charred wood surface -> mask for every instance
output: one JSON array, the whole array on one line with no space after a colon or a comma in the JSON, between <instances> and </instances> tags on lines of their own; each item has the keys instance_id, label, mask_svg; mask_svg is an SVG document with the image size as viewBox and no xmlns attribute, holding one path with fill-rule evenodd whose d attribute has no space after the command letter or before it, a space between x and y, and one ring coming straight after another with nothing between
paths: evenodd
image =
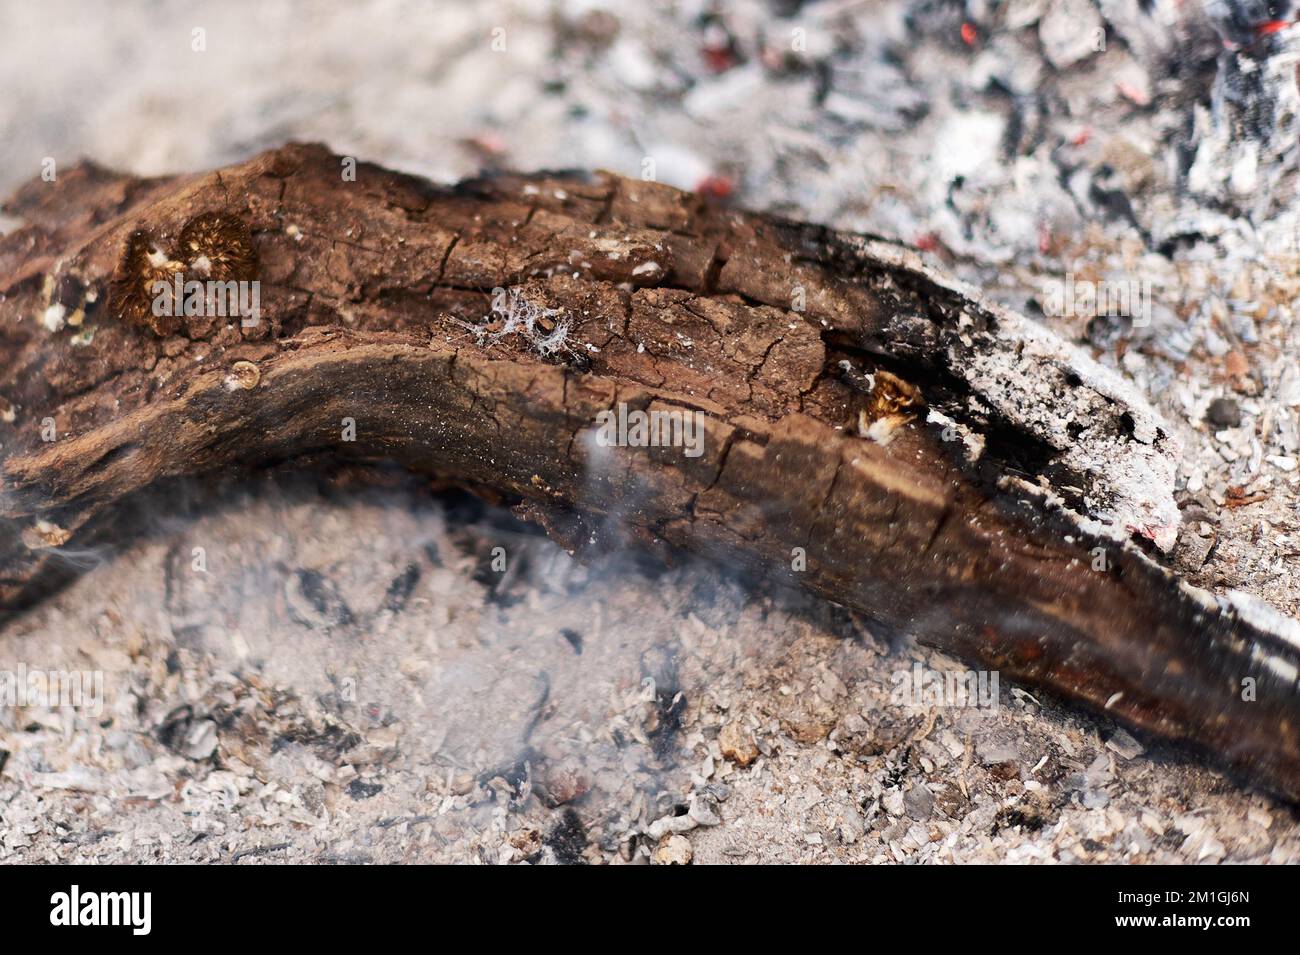
<instances>
[{"instance_id":1,"label":"charred wood surface","mask_svg":"<svg viewBox=\"0 0 1300 955\"><path fill-rule=\"evenodd\" d=\"M624 532L787 578L877 621L1002 675L1080 702L1150 734L1194 746L1288 799L1300 798L1299 644L1294 626L1239 598L1217 598L1179 582L1159 561L1178 532L1172 485L1178 450L1158 418L1124 382L1051 334L927 269L909 250L878 240L716 207L665 186L604 175L499 176L444 188L364 164L350 182L340 158L319 147L292 145L206 175L142 180L87 165L19 190L5 209L25 224L0 240L0 608L21 609L68 572L68 552L111 531L115 502L168 479L341 457L363 463L390 462L514 502L568 548L587 551ZM210 300L192 314L155 314L156 285L182 279L259 283L257 318L213 315ZM606 446L598 439L600 415L622 408L703 422L699 446Z\"/></svg>"}]
</instances>

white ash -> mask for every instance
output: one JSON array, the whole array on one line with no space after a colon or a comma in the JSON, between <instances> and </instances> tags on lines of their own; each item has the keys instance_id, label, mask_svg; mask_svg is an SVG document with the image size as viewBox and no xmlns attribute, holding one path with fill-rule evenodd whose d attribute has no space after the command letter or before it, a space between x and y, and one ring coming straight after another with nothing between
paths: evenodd
<instances>
[{"instance_id":1,"label":"white ash","mask_svg":"<svg viewBox=\"0 0 1300 955\"><path fill-rule=\"evenodd\" d=\"M59 303L54 303L47 308L42 316L42 324L49 332L53 333L62 330L65 325L66 307Z\"/></svg>"},{"instance_id":2,"label":"white ash","mask_svg":"<svg viewBox=\"0 0 1300 955\"><path fill-rule=\"evenodd\" d=\"M920 862L1019 861L1193 862L1212 839L1218 859L1277 863L1300 860L1300 830L1266 798L1226 786L1211 772L1157 747L1153 762L1128 735L1088 716L1007 691L996 709L891 706L892 671L958 666L930 650L892 650L865 630L849 634L825 605L792 594L744 592L718 567L695 564L649 577L629 566L614 574L578 566L554 545L491 514L453 516L412 489L321 500L271 487L207 505L196 522L163 517L163 527L6 630L6 661L37 658L49 667L102 669L106 690L103 716L34 708L1 710L0 861L234 862L572 861L556 829L572 815L584 829L577 855L591 862L653 862L668 844L698 861ZM672 697L687 701L667 748L655 750L660 691L672 677ZM334 622L325 638L280 599L283 578ZM503 543L521 565L511 583L483 583L489 547ZM724 755L724 726L743 725L761 754L743 767ZM581 634L581 653L558 632L567 626ZM206 548L207 572L192 569L197 546ZM299 568L320 576L305 587Z\"/></svg>"},{"instance_id":3,"label":"white ash","mask_svg":"<svg viewBox=\"0 0 1300 955\"><path fill-rule=\"evenodd\" d=\"M567 343L572 321L559 310L546 308L529 300L521 288L495 289L491 310L484 319L484 323L500 323L496 329L460 323L472 332L480 345L490 346L512 336L522 336L541 356L549 356L561 351L571 351Z\"/></svg>"},{"instance_id":4,"label":"white ash","mask_svg":"<svg viewBox=\"0 0 1300 955\"><path fill-rule=\"evenodd\" d=\"M979 399L1058 451L1059 460L1071 470L1092 480L1085 516L1144 535L1166 553L1174 547L1180 518L1174 495L1175 476L1181 450L1170 429L1131 384L1055 334L1011 311L983 301L979 292L934 272L912 251L868 240L861 244L861 252L984 307L993 320L991 331L968 332L959 327L939 330L939 341L947 346L946 370L966 381ZM919 321L903 316L899 323Z\"/></svg>"}]
</instances>

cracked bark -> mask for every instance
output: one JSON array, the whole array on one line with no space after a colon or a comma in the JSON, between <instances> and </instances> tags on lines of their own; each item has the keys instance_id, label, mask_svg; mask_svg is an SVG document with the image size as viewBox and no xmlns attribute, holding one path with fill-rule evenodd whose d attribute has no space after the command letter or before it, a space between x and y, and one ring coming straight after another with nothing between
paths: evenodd
<instances>
[{"instance_id":1,"label":"cracked bark","mask_svg":"<svg viewBox=\"0 0 1300 955\"><path fill-rule=\"evenodd\" d=\"M624 532L787 578L874 620L1011 678L1101 710L1146 733L1194 746L1286 798L1300 798L1299 642L1293 628L1241 600L1217 599L1177 581L1158 561L1177 531L1171 484L1178 450L1149 407L1121 381L1051 335L929 271L908 251L881 241L712 207L688 193L611 176L499 176L446 189L363 164L354 183L341 179L339 158L316 146L290 145L219 173L142 181L87 165L20 190L5 210L27 223L0 241L0 608L21 609L68 575L67 551L110 535L116 504L154 483L274 464L388 461L516 503L569 548L594 548ZM202 213L234 217L251 235L262 306L257 325L203 315L184 316L161 336L123 312L121 290L139 278L123 261L134 234L167 251ZM702 412L705 452L693 459L679 447L600 447L592 438L596 415L623 402L634 409ZM490 322L495 288L517 296L539 323L522 330ZM344 418L355 421L355 440L344 440Z\"/></svg>"}]
</instances>

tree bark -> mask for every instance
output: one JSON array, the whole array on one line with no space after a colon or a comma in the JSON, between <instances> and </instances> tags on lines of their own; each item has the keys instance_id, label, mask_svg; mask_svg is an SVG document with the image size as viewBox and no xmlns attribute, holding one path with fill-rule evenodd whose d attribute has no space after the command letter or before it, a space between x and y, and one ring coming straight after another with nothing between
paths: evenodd
<instances>
[{"instance_id":1,"label":"tree bark","mask_svg":"<svg viewBox=\"0 0 1300 955\"><path fill-rule=\"evenodd\" d=\"M317 459L389 462L513 501L570 549L587 549L624 532L781 576L979 666L1108 713L1138 730L1196 747L1288 799L1300 798L1300 644L1294 626L1239 598L1215 598L1178 581L1159 561L1178 531L1172 484L1179 449L1144 401L1116 376L1047 332L927 269L912 252L880 240L721 208L664 186L605 175L498 176L446 189L362 163L349 179L347 162L316 146L291 145L210 174L143 181L88 165L21 189L5 209L26 223L0 241L0 607L23 608L67 573L69 552L111 529L115 503L165 480ZM154 281L182 279L257 282L261 310L252 316L156 314ZM702 422L702 446L680 431L658 446L606 445L622 409Z\"/></svg>"}]
</instances>

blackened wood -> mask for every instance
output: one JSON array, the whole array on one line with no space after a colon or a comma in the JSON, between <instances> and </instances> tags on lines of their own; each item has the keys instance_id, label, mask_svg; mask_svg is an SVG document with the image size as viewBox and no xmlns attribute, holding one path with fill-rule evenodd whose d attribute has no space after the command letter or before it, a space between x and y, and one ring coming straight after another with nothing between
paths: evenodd
<instances>
[{"instance_id":1,"label":"blackened wood","mask_svg":"<svg viewBox=\"0 0 1300 955\"><path fill-rule=\"evenodd\" d=\"M1178 581L1152 557L1172 545L1178 519L1171 492L1177 447L1148 406L1120 380L1051 335L926 269L910 251L880 241L713 207L689 193L607 175L501 176L446 189L363 164L350 182L339 159L320 147L292 145L211 174L143 181L88 165L21 189L5 209L27 223L0 241L0 605L16 609L38 598L66 563L60 555L110 528L114 503L161 481L334 456L365 462L388 461L518 503L568 547L588 546L619 530L781 576L980 666L1082 703L1162 738L1192 744L1285 797L1300 798L1300 714L1295 630L1239 601L1217 600ZM261 309L256 324L218 315L154 315L152 281L187 276L259 282ZM595 438L599 414L618 408L703 415L703 447L604 447Z\"/></svg>"}]
</instances>

